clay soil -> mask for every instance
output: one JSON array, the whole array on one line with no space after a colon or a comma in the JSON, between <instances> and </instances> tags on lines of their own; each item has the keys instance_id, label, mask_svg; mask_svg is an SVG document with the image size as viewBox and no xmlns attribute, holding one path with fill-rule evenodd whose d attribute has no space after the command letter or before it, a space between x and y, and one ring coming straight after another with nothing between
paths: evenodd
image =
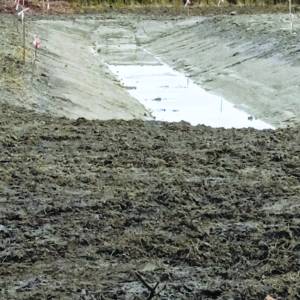
<instances>
[{"instance_id":1,"label":"clay soil","mask_svg":"<svg viewBox=\"0 0 300 300\"><path fill-rule=\"evenodd\" d=\"M0 134L1 160L0 211L0 299L225 299L262 299L269 294L278 299L300 299L299 275L300 257L300 218L299 197L300 167L299 128L259 131L252 129L233 130L215 129L203 126L193 127L186 123L167 123L136 121L88 121L84 119L72 120L51 117L2 104L1 109Z\"/></svg>"},{"instance_id":2,"label":"clay soil","mask_svg":"<svg viewBox=\"0 0 300 300\"><path fill-rule=\"evenodd\" d=\"M1 14L0 25L0 260L0 300L28 300L171 299L206 299L241 300L264 299L268 294L277 300L300 300L300 125L273 130L235 129L215 129L201 125L192 127L187 123L166 123L137 120L126 121L120 120L102 121L59 117L53 111L41 110L33 100L44 85L35 82L39 89L23 84L31 82L29 74L30 65L23 66L17 32L13 37L5 18ZM41 70L39 80L49 76Z\"/></svg>"}]
</instances>

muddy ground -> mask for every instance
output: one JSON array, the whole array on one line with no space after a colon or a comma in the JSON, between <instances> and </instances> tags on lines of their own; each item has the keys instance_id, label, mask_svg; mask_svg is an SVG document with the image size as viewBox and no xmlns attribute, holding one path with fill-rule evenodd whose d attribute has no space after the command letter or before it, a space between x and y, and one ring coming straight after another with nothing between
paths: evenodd
<instances>
[{"instance_id":1,"label":"muddy ground","mask_svg":"<svg viewBox=\"0 0 300 300\"><path fill-rule=\"evenodd\" d=\"M264 98L256 94L259 105L247 100L240 102L232 98L235 103L247 104L246 108L275 125L295 124L299 118L297 37L276 27L282 15L263 16L269 23L259 26L260 16L246 16L254 22L248 23L237 15L226 19L195 17L170 17L164 22L157 16L139 16L139 27L133 16L111 15L105 16L33 18L28 24L28 47L35 30L42 33L43 48L32 78L30 62L23 66L19 34L10 25L15 23L12 17L0 16L0 276L0 299L10 300L71 299L85 300L104 299L264 299L268 294L277 299L300 300L300 126L296 126L274 130L234 129L215 129L201 125L193 127L186 123L165 123L137 120L86 120L96 118L145 118L148 114L107 71L105 64L108 59L126 63L140 59L151 63L153 57L140 53L140 46L145 47L216 92L227 93L234 86L225 84L214 90L214 81L204 80L211 76L220 83L225 77L236 82L235 89L248 76L250 89L244 89L244 95L254 93L257 82L247 72L253 67ZM206 43L202 51L206 56L217 38L229 52L215 51L219 58L207 60L211 66L204 74L195 72L202 57L196 50L193 57L185 45L190 41L196 41L194 47L199 50L198 34ZM229 45L230 36L244 33L250 27L248 43L240 37L242 48L236 55L237 38ZM276 88L282 99L268 86L282 81L286 73L293 75L286 85ZM270 27L258 47L252 45ZM254 59L243 59L252 46ZM221 52L231 64L221 66ZM65 41L64 51L55 46ZM181 62L177 55L188 52ZM165 51L156 43L159 36ZM32 48L28 53L28 62L32 59ZM261 31L258 36L254 30L257 26ZM180 46L171 48L174 40ZM223 69L230 70L226 77ZM101 102L96 101L99 91ZM258 70L258 60L263 66ZM218 75L217 64L222 69ZM216 37L212 32L216 26ZM276 58L276 64L269 63Z\"/></svg>"},{"instance_id":2,"label":"muddy ground","mask_svg":"<svg viewBox=\"0 0 300 300\"><path fill-rule=\"evenodd\" d=\"M0 299L150 299L150 292L134 272L139 272L150 286L158 285L154 294L158 293L157 299L263 299L268 293L279 299L300 299L299 277L300 257L300 167L299 128L259 131L252 129L235 130L214 129L203 126L193 127L186 123L168 123L133 121L89 121L82 119L73 121L30 112L20 108L1 105L0 139L1 144L0 227Z\"/></svg>"}]
</instances>

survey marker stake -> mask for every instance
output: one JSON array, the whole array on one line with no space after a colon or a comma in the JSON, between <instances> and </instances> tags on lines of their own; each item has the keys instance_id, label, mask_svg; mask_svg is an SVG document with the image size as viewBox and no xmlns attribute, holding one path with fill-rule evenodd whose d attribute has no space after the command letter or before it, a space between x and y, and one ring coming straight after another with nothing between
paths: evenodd
<instances>
[{"instance_id":1,"label":"survey marker stake","mask_svg":"<svg viewBox=\"0 0 300 300\"><path fill-rule=\"evenodd\" d=\"M37 36L39 35L35 35L34 38L33 42L34 50L34 55L32 65L32 79L33 79L35 67L37 56L38 49L42 48L41 47L41 41L39 37Z\"/></svg>"},{"instance_id":2,"label":"survey marker stake","mask_svg":"<svg viewBox=\"0 0 300 300\"><path fill-rule=\"evenodd\" d=\"M23 61L25 65L26 57L26 41L25 32L26 34L25 29L25 12L26 12L30 9L28 8L23 8L18 14L19 17L21 17L23 33Z\"/></svg>"},{"instance_id":3,"label":"survey marker stake","mask_svg":"<svg viewBox=\"0 0 300 300\"><path fill-rule=\"evenodd\" d=\"M187 8L188 15L189 17L189 6L191 5L191 1L190 0L186 0L185 3L184 8Z\"/></svg>"}]
</instances>

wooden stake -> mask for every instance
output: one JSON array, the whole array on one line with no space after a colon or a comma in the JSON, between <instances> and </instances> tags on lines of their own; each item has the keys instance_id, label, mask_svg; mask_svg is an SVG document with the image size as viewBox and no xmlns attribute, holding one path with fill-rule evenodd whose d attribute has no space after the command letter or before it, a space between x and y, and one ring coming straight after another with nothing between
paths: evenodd
<instances>
[{"instance_id":1,"label":"wooden stake","mask_svg":"<svg viewBox=\"0 0 300 300\"><path fill-rule=\"evenodd\" d=\"M19 32L18 19L17 15L14 19L14 24L16 28L18 34Z\"/></svg>"},{"instance_id":2,"label":"wooden stake","mask_svg":"<svg viewBox=\"0 0 300 300\"><path fill-rule=\"evenodd\" d=\"M25 34L26 36L25 25L25 17L22 23L23 29L23 62L25 65L26 57L26 38Z\"/></svg>"},{"instance_id":3,"label":"wooden stake","mask_svg":"<svg viewBox=\"0 0 300 300\"><path fill-rule=\"evenodd\" d=\"M34 56L32 64L32 75L31 79L33 80L35 71L35 67L37 56L37 50L38 50L35 46L34 52Z\"/></svg>"},{"instance_id":4,"label":"wooden stake","mask_svg":"<svg viewBox=\"0 0 300 300\"><path fill-rule=\"evenodd\" d=\"M289 13L290 19L291 33L293 33L293 21L292 6L292 0L289 0Z\"/></svg>"}]
</instances>

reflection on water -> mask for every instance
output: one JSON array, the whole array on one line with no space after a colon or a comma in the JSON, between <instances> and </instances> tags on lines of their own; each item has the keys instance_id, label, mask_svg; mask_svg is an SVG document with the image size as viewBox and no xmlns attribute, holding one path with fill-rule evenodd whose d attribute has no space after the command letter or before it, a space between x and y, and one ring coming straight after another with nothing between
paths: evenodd
<instances>
[{"instance_id":1,"label":"reflection on water","mask_svg":"<svg viewBox=\"0 0 300 300\"><path fill-rule=\"evenodd\" d=\"M203 124L214 127L236 128L251 127L258 129L268 129L274 127L264 122L256 119L245 112L238 109L232 104L224 99L215 95L210 94L185 76L162 63L158 65L110 65L108 66L111 71L120 81L132 96L137 99L150 111L156 120L165 121L179 121L183 120L189 122L194 125Z\"/></svg>"}]
</instances>

